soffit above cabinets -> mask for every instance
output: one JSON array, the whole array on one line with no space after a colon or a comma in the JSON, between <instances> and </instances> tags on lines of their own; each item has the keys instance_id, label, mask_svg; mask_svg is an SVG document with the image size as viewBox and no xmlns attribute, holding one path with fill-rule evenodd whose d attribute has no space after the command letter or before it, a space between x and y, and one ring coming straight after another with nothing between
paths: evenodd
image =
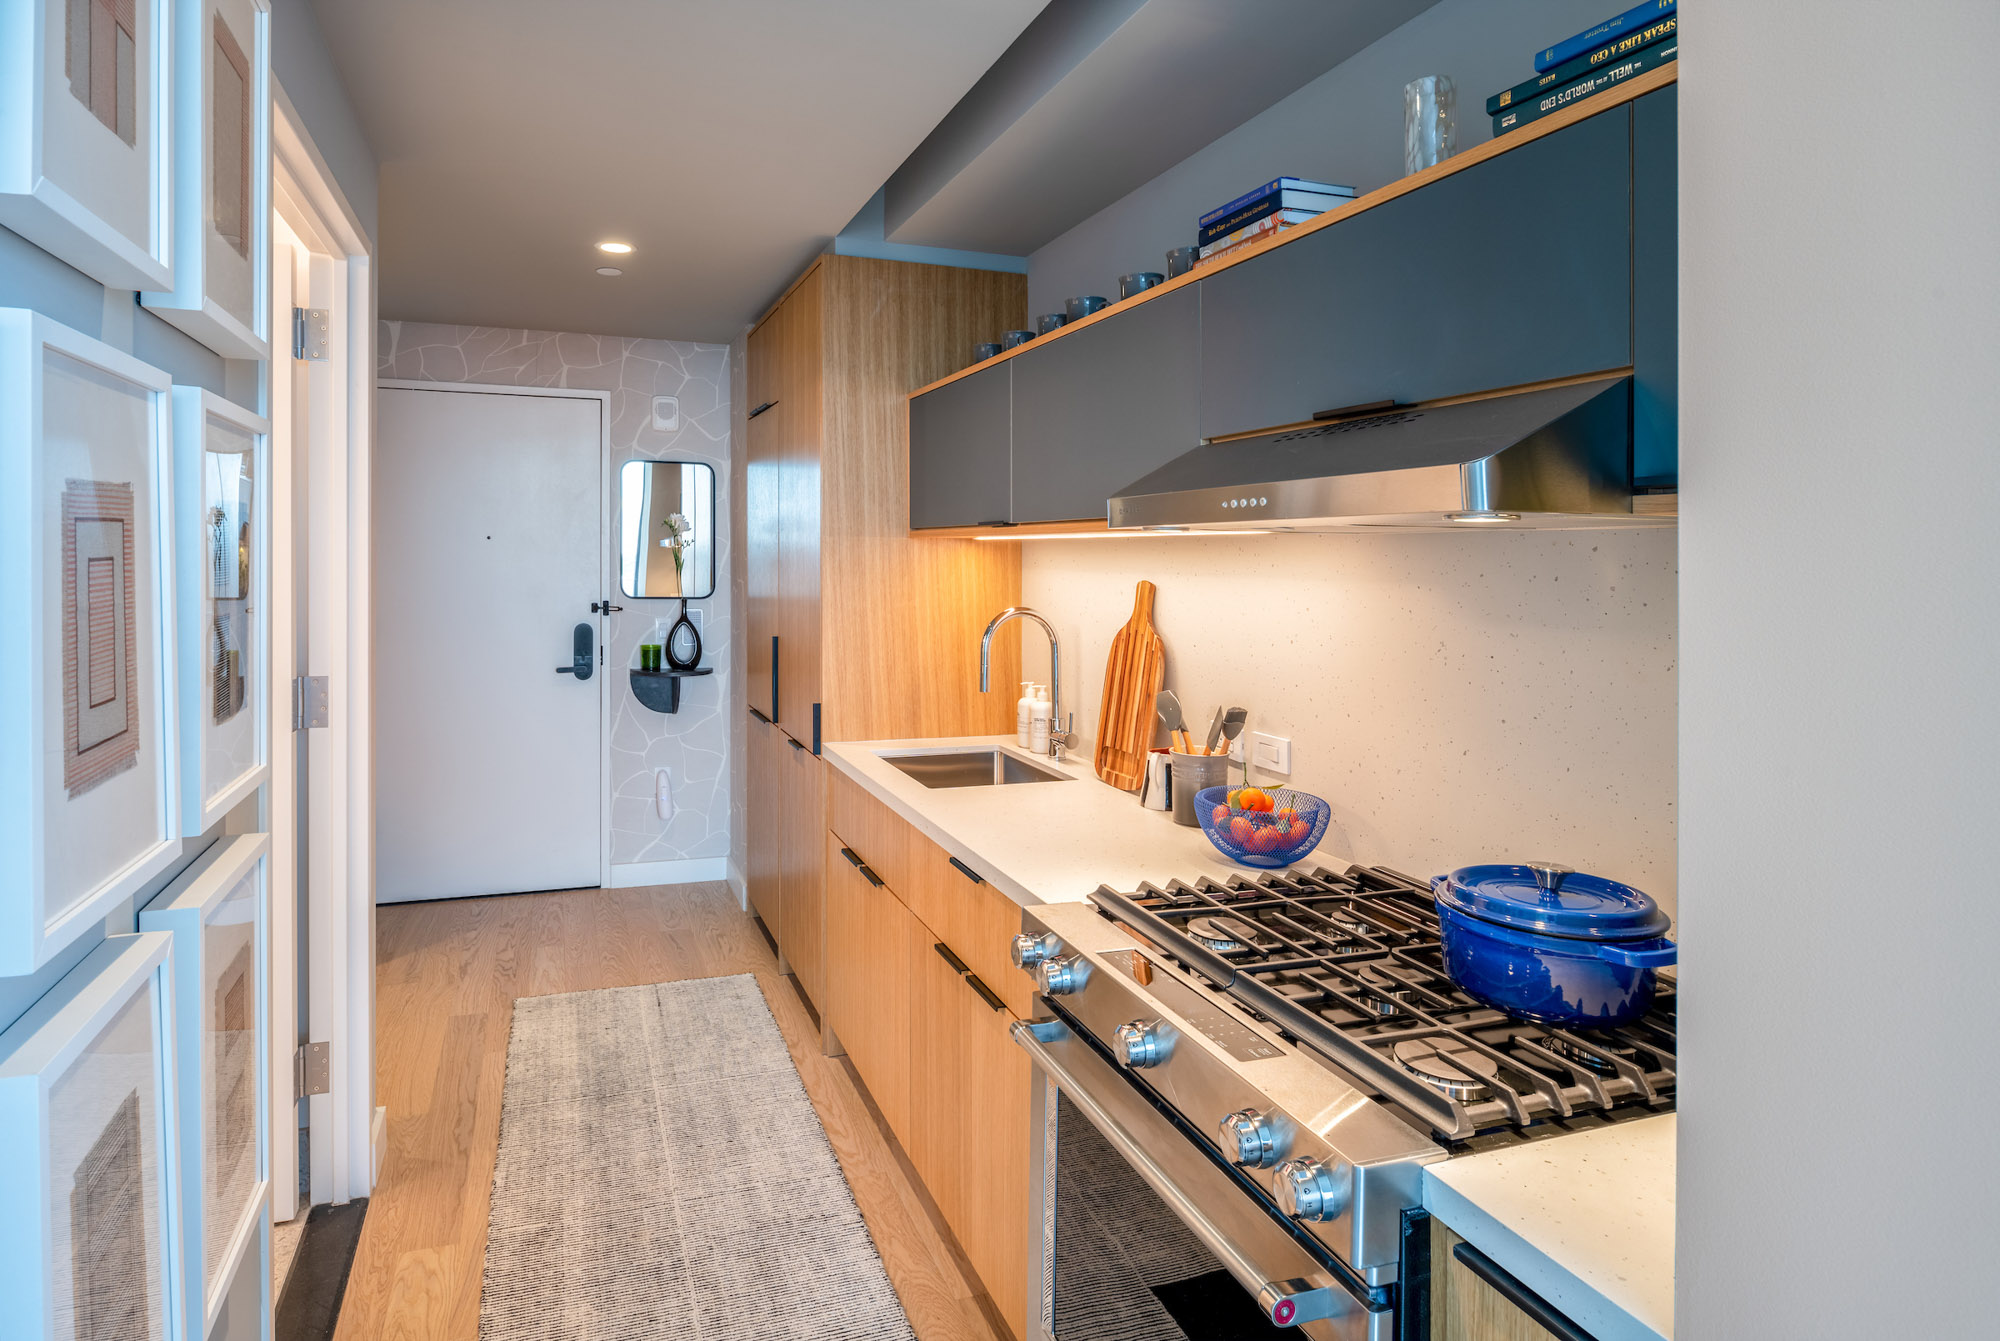
<instances>
[{"instance_id":1,"label":"soffit above cabinets","mask_svg":"<svg viewBox=\"0 0 2000 1341\"><path fill-rule=\"evenodd\" d=\"M885 227L889 241L1025 256L1337 65L1435 3L1426 0L1054 0L887 181Z\"/></svg>"},{"instance_id":2,"label":"soffit above cabinets","mask_svg":"<svg viewBox=\"0 0 2000 1341\"><path fill-rule=\"evenodd\" d=\"M383 317L646 337L726 341L742 330L843 226L1042 9L1046 0L870 0L832 5L782 0L567 0L490 0L478 5L435 0L320 0L313 9L382 170L378 249ZM597 276L602 239L633 243L617 277Z\"/></svg>"}]
</instances>

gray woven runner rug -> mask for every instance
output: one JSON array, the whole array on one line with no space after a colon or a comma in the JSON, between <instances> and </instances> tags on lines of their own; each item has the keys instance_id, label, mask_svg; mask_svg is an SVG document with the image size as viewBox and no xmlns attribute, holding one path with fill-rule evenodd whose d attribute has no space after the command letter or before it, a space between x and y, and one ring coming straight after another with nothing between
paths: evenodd
<instances>
[{"instance_id":1,"label":"gray woven runner rug","mask_svg":"<svg viewBox=\"0 0 2000 1341\"><path fill-rule=\"evenodd\" d=\"M518 1000L509 1043L479 1326L482 1341L638 1341L641 1337L727 1341L807 1336L838 1341L908 1341L913 1335L852 1195L754 977L740 975Z\"/></svg>"}]
</instances>

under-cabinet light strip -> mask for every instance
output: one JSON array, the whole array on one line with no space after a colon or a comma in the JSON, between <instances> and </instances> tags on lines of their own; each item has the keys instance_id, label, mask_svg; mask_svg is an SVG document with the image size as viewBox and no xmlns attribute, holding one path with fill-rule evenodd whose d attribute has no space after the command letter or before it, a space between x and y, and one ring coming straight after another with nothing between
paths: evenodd
<instances>
[{"instance_id":1,"label":"under-cabinet light strip","mask_svg":"<svg viewBox=\"0 0 2000 1341\"><path fill-rule=\"evenodd\" d=\"M1222 530L1218 529L1121 529L1119 530L1056 532L1023 532L1003 531L979 534L971 538L982 541L1057 540L1090 540L1168 538L1190 536L1250 536L1276 534L1275 530L1259 529Z\"/></svg>"}]
</instances>

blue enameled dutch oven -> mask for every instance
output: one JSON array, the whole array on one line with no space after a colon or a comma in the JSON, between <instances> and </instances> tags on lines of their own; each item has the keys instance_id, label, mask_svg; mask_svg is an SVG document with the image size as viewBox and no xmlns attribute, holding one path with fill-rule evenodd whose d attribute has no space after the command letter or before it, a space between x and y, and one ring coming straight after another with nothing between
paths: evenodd
<instances>
[{"instance_id":1,"label":"blue enameled dutch oven","mask_svg":"<svg viewBox=\"0 0 2000 1341\"><path fill-rule=\"evenodd\" d=\"M1655 991L1656 968L1676 963L1677 945L1663 937L1671 920L1650 896L1629 886L1551 863L1473 865L1433 879L1432 886L1440 920L1446 968L1453 980L1472 997L1512 1015L1558 1027L1605 1028L1625 1024L1647 1013Z\"/></svg>"}]
</instances>

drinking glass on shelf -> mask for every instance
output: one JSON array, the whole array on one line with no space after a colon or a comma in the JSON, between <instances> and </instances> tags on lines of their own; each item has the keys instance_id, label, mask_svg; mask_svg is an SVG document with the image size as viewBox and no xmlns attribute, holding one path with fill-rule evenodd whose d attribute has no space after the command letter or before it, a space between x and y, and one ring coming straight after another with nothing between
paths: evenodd
<instances>
[{"instance_id":1,"label":"drinking glass on shelf","mask_svg":"<svg viewBox=\"0 0 2000 1341\"><path fill-rule=\"evenodd\" d=\"M1449 76L1433 75L1410 81L1405 87L1405 173L1413 174L1452 157L1456 147L1455 102L1456 96L1455 84Z\"/></svg>"}]
</instances>

